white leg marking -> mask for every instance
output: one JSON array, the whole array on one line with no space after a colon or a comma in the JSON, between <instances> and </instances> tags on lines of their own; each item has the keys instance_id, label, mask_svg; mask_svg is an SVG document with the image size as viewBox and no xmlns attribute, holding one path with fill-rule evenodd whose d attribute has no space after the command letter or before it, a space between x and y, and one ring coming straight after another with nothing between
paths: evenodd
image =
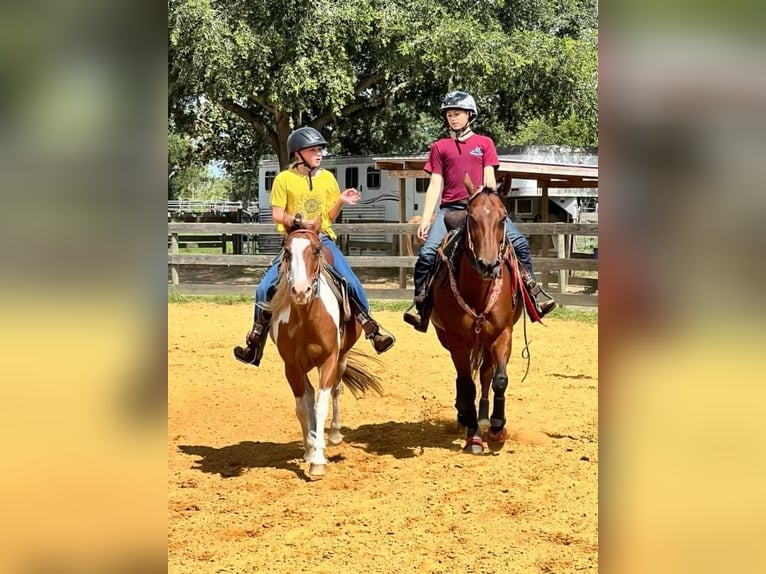
<instances>
[{"instance_id":1,"label":"white leg marking","mask_svg":"<svg viewBox=\"0 0 766 574\"><path fill-rule=\"evenodd\" d=\"M310 463L318 465L326 465L327 461L324 455L326 445L325 443L324 430L329 408L329 400L331 389L319 389L317 399L315 404L316 422L314 446L314 452Z\"/></svg>"}]
</instances>

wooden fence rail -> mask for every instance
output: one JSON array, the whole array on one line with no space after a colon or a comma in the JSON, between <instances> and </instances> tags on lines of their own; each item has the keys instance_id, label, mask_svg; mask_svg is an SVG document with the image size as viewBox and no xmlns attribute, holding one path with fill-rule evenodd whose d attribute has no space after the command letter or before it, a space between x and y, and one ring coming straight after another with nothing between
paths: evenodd
<instances>
[{"instance_id":1,"label":"wooden fence rail","mask_svg":"<svg viewBox=\"0 0 766 574\"><path fill-rule=\"evenodd\" d=\"M178 271L181 266L268 267L273 260L274 254L244 255L180 254L179 236L206 234L220 236L275 234L274 223L253 224L244 223L168 223L169 248L168 261L171 277L169 289L175 292L191 294L253 293L254 285L181 284ZM543 282L548 284L548 272L558 272L559 292L555 298L563 305L598 306L598 296L565 293L570 271L598 271L598 258L567 257L567 236L598 236L598 224L552 223L517 223L517 228L526 235L547 235L556 237L555 245L557 257L532 257L536 272L543 272ZM397 255L350 255L345 258L353 269L376 268L390 268L408 270L414 267L416 257ZM338 236L365 233L415 234L418 226L414 224L398 223L343 223L332 225ZM400 280L399 289L365 289L370 299L411 299L411 290ZM586 279L592 282L597 287L597 279Z\"/></svg>"}]
</instances>

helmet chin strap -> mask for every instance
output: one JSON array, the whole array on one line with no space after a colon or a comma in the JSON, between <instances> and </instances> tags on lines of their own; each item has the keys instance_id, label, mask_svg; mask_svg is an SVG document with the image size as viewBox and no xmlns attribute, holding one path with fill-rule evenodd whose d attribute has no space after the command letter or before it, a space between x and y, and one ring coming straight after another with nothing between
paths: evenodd
<instances>
[{"instance_id":1,"label":"helmet chin strap","mask_svg":"<svg viewBox=\"0 0 766 574\"><path fill-rule=\"evenodd\" d=\"M469 121L460 130L455 130L448 126L449 128L449 135L455 142L458 154L463 154L459 143L461 143L461 138L467 139L467 137L473 134Z\"/></svg>"},{"instance_id":2,"label":"helmet chin strap","mask_svg":"<svg viewBox=\"0 0 766 574\"><path fill-rule=\"evenodd\" d=\"M455 130L449 127L450 136L454 139L458 139L472 134L473 133L469 122L464 127L458 130Z\"/></svg>"},{"instance_id":3,"label":"helmet chin strap","mask_svg":"<svg viewBox=\"0 0 766 574\"><path fill-rule=\"evenodd\" d=\"M309 190L313 191L313 187L312 176L315 172L317 168L312 168L301 153L299 150L297 153L301 160L300 162L296 162L296 167L303 165L305 165L308 169Z\"/></svg>"}]
</instances>

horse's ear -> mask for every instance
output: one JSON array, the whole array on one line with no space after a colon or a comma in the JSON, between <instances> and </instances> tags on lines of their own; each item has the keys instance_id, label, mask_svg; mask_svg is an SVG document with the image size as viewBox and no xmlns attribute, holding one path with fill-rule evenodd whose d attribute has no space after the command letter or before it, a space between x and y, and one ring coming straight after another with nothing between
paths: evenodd
<instances>
[{"instance_id":1,"label":"horse's ear","mask_svg":"<svg viewBox=\"0 0 766 574\"><path fill-rule=\"evenodd\" d=\"M322 227L322 217L320 216L316 218L315 218L310 226L306 228L309 229L314 232L318 234L320 231Z\"/></svg>"},{"instance_id":2,"label":"horse's ear","mask_svg":"<svg viewBox=\"0 0 766 574\"><path fill-rule=\"evenodd\" d=\"M464 185L468 193L469 197L473 196L478 190L471 180L469 174L465 171L464 180Z\"/></svg>"}]
</instances>

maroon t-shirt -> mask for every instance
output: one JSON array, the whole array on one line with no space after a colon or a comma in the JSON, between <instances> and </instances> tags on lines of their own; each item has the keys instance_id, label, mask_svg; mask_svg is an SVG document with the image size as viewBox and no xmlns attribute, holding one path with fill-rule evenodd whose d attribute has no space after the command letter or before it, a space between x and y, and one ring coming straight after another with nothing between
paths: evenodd
<instances>
[{"instance_id":1,"label":"maroon t-shirt","mask_svg":"<svg viewBox=\"0 0 766 574\"><path fill-rule=\"evenodd\" d=\"M483 185L483 172L485 166L498 167L499 162L493 140L486 136L473 134L467 140L460 142L447 137L436 141L431 147L428 159L423 170L430 174L435 173L441 175L444 181L441 199L441 205L467 199L468 195L464 185L464 179L466 172L476 187Z\"/></svg>"}]
</instances>

